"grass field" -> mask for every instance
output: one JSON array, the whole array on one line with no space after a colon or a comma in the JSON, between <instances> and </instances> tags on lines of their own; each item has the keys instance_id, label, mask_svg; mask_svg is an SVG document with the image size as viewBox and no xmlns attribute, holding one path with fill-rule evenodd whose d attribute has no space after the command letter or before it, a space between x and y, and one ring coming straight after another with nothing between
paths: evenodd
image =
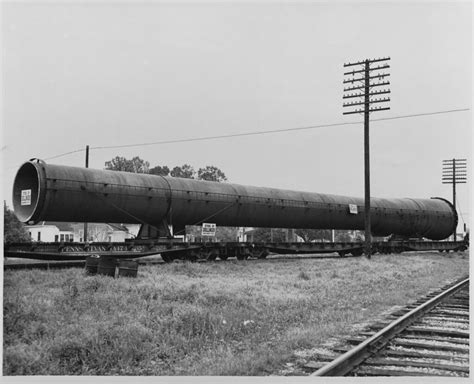
<instances>
[{"instance_id":1,"label":"grass field","mask_svg":"<svg viewBox=\"0 0 474 384\"><path fill-rule=\"evenodd\" d=\"M291 359L295 350L318 346L329 338L349 332L353 326L366 321L395 305L401 305L468 273L468 252L455 254L428 253L375 256L370 261L364 258L320 259L293 259L266 261L191 263L141 266L136 279L85 275L83 269L4 271L4 324L3 375L262 375L275 374Z\"/></svg>"}]
</instances>

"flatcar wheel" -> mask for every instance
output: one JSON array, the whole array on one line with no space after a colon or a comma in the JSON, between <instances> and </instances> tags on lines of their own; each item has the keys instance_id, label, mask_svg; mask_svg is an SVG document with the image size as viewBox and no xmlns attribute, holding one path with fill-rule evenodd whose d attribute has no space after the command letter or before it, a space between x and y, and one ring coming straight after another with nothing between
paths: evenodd
<instances>
[{"instance_id":1,"label":"flatcar wheel","mask_svg":"<svg viewBox=\"0 0 474 384\"><path fill-rule=\"evenodd\" d=\"M341 257L344 257L346 253L343 251L338 251L338 255Z\"/></svg>"},{"instance_id":2,"label":"flatcar wheel","mask_svg":"<svg viewBox=\"0 0 474 384\"><path fill-rule=\"evenodd\" d=\"M161 254L161 257L164 262L168 263L172 262L173 258L169 255L168 256L165 252L165 254Z\"/></svg>"},{"instance_id":3,"label":"flatcar wheel","mask_svg":"<svg viewBox=\"0 0 474 384\"><path fill-rule=\"evenodd\" d=\"M267 250L263 250L257 257L259 259L264 259L268 256L269 252Z\"/></svg>"},{"instance_id":4,"label":"flatcar wheel","mask_svg":"<svg viewBox=\"0 0 474 384\"><path fill-rule=\"evenodd\" d=\"M189 251L191 252L187 252L186 255L185 259L188 261L195 262L199 259L199 252L195 251Z\"/></svg>"},{"instance_id":5,"label":"flatcar wheel","mask_svg":"<svg viewBox=\"0 0 474 384\"><path fill-rule=\"evenodd\" d=\"M224 254L220 254L219 256L219 260L220 259L224 261L228 259L228 255Z\"/></svg>"},{"instance_id":6,"label":"flatcar wheel","mask_svg":"<svg viewBox=\"0 0 474 384\"><path fill-rule=\"evenodd\" d=\"M208 252L207 252L206 256L206 260L211 261L217 260L216 259L218 255L215 251L210 251Z\"/></svg>"}]
</instances>

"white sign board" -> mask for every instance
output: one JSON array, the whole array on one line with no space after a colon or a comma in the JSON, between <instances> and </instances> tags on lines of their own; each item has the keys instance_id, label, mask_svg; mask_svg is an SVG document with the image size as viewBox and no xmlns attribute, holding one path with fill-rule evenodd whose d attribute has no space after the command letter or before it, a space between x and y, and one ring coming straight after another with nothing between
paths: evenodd
<instances>
[{"instance_id":1,"label":"white sign board","mask_svg":"<svg viewBox=\"0 0 474 384\"><path fill-rule=\"evenodd\" d=\"M31 205L31 189L27 189L29 190L22 190L21 193L21 206L27 205Z\"/></svg>"},{"instance_id":2,"label":"white sign board","mask_svg":"<svg viewBox=\"0 0 474 384\"><path fill-rule=\"evenodd\" d=\"M203 223L202 226L202 236L215 236L216 232L216 224L212 223Z\"/></svg>"},{"instance_id":3,"label":"white sign board","mask_svg":"<svg viewBox=\"0 0 474 384\"><path fill-rule=\"evenodd\" d=\"M358 214L358 208L356 204L349 204L349 213L352 214Z\"/></svg>"}]
</instances>

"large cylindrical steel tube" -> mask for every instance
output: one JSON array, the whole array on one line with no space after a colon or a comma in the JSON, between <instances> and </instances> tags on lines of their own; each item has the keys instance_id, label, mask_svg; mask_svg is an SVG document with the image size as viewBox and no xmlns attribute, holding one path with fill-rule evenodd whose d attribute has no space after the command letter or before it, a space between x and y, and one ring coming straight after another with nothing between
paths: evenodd
<instances>
[{"instance_id":1,"label":"large cylindrical steel tube","mask_svg":"<svg viewBox=\"0 0 474 384\"><path fill-rule=\"evenodd\" d=\"M158 225L166 218L168 223L179 226L199 224L205 221L227 226L333 229L364 229L364 200L360 198L259 187L168 177L47 164L39 160L31 160L20 167L15 179L13 191L13 203L16 216L23 222L53 221L88 222L143 223ZM420 236L435 240L447 238L456 229L457 215L450 202L440 198L424 199L401 198L397 199L371 198L371 222L373 234L382 236L393 234L404 236Z\"/></svg>"}]
</instances>

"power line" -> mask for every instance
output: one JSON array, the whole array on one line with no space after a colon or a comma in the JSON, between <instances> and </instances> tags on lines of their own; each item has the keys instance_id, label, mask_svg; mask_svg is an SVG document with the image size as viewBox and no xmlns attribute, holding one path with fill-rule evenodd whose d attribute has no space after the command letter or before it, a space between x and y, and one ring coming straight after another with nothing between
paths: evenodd
<instances>
[{"instance_id":1,"label":"power line","mask_svg":"<svg viewBox=\"0 0 474 384\"><path fill-rule=\"evenodd\" d=\"M49 157L42 159L43 160L49 160L65 156L70 154L82 152L86 150L87 149L79 149L75 150L63 153ZM17 169L21 164L20 165L8 167L6 170L8 170Z\"/></svg>"},{"instance_id":2,"label":"power line","mask_svg":"<svg viewBox=\"0 0 474 384\"><path fill-rule=\"evenodd\" d=\"M396 119L407 118L422 116L426 116L433 115L449 113L465 111L469 111L471 109L469 108L465 108L461 109L457 109L441 111L433 112L423 113L408 115L404 115L392 117L384 118L373 119L372 121L394 120Z\"/></svg>"},{"instance_id":3,"label":"power line","mask_svg":"<svg viewBox=\"0 0 474 384\"><path fill-rule=\"evenodd\" d=\"M43 159L44 160L49 160L65 156L71 154L85 151L87 149L81 148L83 149L79 149L67 152L50 157Z\"/></svg>"},{"instance_id":4,"label":"power line","mask_svg":"<svg viewBox=\"0 0 474 384\"><path fill-rule=\"evenodd\" d=\"M238 137L248 136L269 134L273 133L288 132L321 128L338 126L362 124L363 120L358 122L351 122L339 123L325 124L301 127L281 129L274 130L258 131L225 135L210 136L193 138L161 141L142 143L121 145L103 146L91 147L91 149L104 149L121 148L156 145L190 142L218 139ZM393 117L374 119L371 121L381 121L415 117L441 114L465 111L471 110L469 108L465 108L463 109L457 109L424 113L397 116Z\"/></svg>"},{"instance_id":5,"label":"power line","mask_svg":"<svg viewBox=\"0 0 474 384\"><path fill-rule=\"evenodd\" d=\"M134 147L156 145L179 143L200 141L238 137L269 134L273 133L288 132L294 131L315 129L320 128L363 124L363 120L356 122L349 122L326 124L317 125L282 129L250 132L225 135L211 136L194 138L160 141L144 143L130 144L122 145L102 146L90 147L90 149L108 149ZM442 114L466 111L470 111L470 108L463 108L461 109L456 109L432 112L397 116L384 118L373 119L372 121L382 121L416 117ZM45 160L49 160L85 151L85 148L81 148L42 159ZM16 168L11 166L8 170Z\"/></svg>"},{"instance_id":6,"label":"power line","mask_svg":"<svg viewBox=\"0 0 474 384\"><path fill-rule=\"evenodd\" d=\"M246 136L261 135L273 133L287 132L291 131L306 130L319 128L339 126L361 124L358 122L347 122L345 123L340 123L326 124L311 126L292 128L280 129L276 130L256 131L252 132L223 135L200 137L184 139L179 139L162 141L143 143L120 145L91 147L91 149L100 149L123 148L130 147L145 146L167 144L188 142L203 141L207 140L229 138Z\"/></svg>"}]
</instances>

